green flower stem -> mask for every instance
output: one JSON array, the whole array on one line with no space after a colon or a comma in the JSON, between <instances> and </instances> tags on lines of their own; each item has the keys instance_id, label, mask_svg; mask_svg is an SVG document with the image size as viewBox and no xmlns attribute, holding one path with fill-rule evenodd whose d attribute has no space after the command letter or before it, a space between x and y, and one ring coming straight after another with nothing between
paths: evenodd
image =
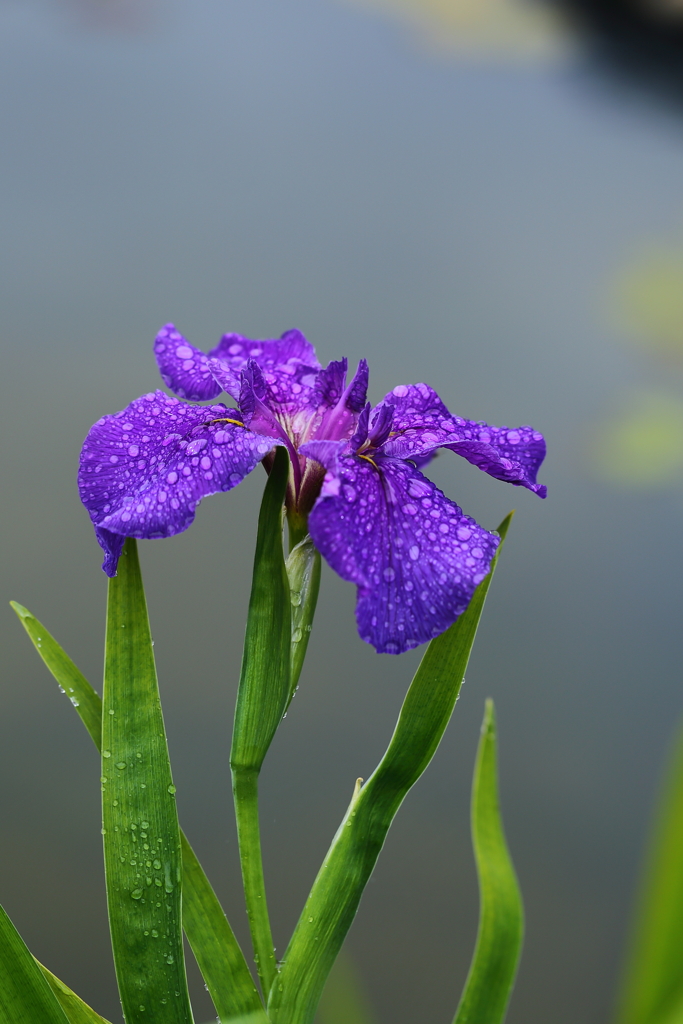
<instances>
[{"instance_id":1,"label":"green flower stem","mask_svg":"<svg viewBox=\"0 0 683 1024\"><path fill-rule=\"evenodd\" d=\"M274 947L268 911L262 862L258 808L258 771L233 770L233 790L245 899L256 964L263 991L266 998L277 973Z\"/></svg>"},{"instance_id":2,"label":"green flower stem","mask_svg":"<svg viewBox=\"0 0 683 1024\"><path fill-rule=\"evenodd\" d=\"M285 448L277 448L259 514L253 576L230 760L240 856L247 911L258 972L265 997L269 991L276 972L275 957L265 895L258 816L258 774L273 737L287 707L291 690L291 599L283 548L283 513L289 466L288 456Z\"/></svg>"}]
</instances>

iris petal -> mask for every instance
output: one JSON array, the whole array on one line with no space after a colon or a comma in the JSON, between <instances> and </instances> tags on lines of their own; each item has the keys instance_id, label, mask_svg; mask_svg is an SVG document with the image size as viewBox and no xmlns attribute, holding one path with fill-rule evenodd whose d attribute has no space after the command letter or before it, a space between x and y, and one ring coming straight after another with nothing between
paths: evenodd
<instances>
[{"instance_id":1,"label":"iris petal","mask_svg":"<svg viewBox=\"0 0 683 1024\"><path fill-rule=\"evenodd\" d=\"M235 422L211 422L215 420L240 420L239 414L221 405L207 407L187 404L158 391L138 398L121 412L101 418L88 433L82 450L78 479L81 499L88 510L106 555L103 568L108 575L115 575L122 537L152 538L170 536L184 531L193 521L197 505L206 495L234 488L280 440L252 432Z\"/></svg>"},{"instance_id":2,"label":"iris petal","mask_svg":"<svg viewBox=\"0 0 683 1024\"><path fill-rule=\"evenodd\" d=\"M328 468L320 497L309 517L309 529L315 544L335 571L358 586L356 614L360 637L374 646L378 652L398 654L427 641L444 631L466 608L476 587L488 571L499 540L464 514L461 509L408 463L376 453L370 460L349 453L348 445L313 441L304 447L307 457L315 458Z\"/></svg>"},{"instance_id":3,"label":"iris petal","mask_svg":"<svg viewBox=\"0 0 683 1024\"><path fill-rule=\"evenodd\" d=\"M514 428L498 427L453 416L433 389L424 384L398 386L384 398L382 405L394 405L392 433L384 448L385 454L404 459L414 459L427 455L440 447L445 447L460 455L493 477L518 486L526 487L541 497L546 497L547 487L536 483L537 472L545 456L545 442L542 435L529 426Z\"/></svg>"},{"instance_id":4,"label":"iris petal","mask_svg":"<svg viewBox=\"0 0 683 1024\"><path fill-rule=\"evenodd\" d=\"M209 360L205 354L193 346L169 322L157 335L154 347L155 356L164 383L178 396L192 400L209 400L218 396L223 388L214 378Z\"/></svg>"}]
</instances>

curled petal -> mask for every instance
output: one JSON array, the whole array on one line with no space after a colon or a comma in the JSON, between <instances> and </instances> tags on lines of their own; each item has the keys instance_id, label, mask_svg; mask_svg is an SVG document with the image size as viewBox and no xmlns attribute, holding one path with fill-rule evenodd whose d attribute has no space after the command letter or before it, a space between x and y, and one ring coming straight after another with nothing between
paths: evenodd
<instances>
[{"instance_id":1,"label":"curled petal","mask_svg":"<svg viewBox=\"0 0 683 1024\"><path fill-rule=\"evenodd\" d=\"M372 461L348 453L348 446L337 445L336 452L328 441L305 445L307 457L324 460L328 470L320 496L309 517L309 528L313 541L335 571L358 586L356 614L360 637L374 646L378 652L399 654L443 632L466 608L478 583L487 575L499 539L482 528L408 463L376 454Z\"/></svg>"},{"instance_id":2,"label":"curled petal","mask_svg":"<svg viewBox=\"0 0 683 1024\"><path fill-rule=\"evenodd\" d=\"M114 575L123 537L149 538L170 536L184 531L194 519L196 507L203 497L219 491L226 491L237 485L280 440L253 433L239 423L239 413L222 405L200 406L185 404L158 391L138 398L121 412L103 417L89 431L82 450L78 479L81 498L96 528L98 540L106 552L104 568L107 575Z\"/></svg>"},{"instance_id":3,"label":"curled petal","mask_svg":"<svg viewBox=\"0 0 683 1024\"><path fill-rule=\"evenodd\" d=\"M547 487L536 483L537 472L545 456L545 442L542 435L529 426L514 428L498 427L453 416L433 389L424 384L397 386L380 404L394 406L394 416L391 434L383 449L386 454L403 459L418 459L441 447L445 447L457 453L490 475L517 486L524 486L542 497L546 497Z\"/></svg>"},{"instance_id":4,"label":"curled petal","mask_svg":"<svg viewBox=\"0 0 683 1024\"><path fill-rule=\"evenodd\" d=\"M285 411L307 407L314 403L316 379L320 367L314 349L301 332L292 329L278 339L260 340L248 339L236 334L227 334L223 336L218 346L209 352L209 357L213 357L234 373L239 374L251 358L257 362L263 373L268 390L268 404L275 408Z\"/></svg>"},{"instance_id":5,"label":"curled petal","mask_svg":"<svg viewBox=\"0 0 683 1024\"><path fill-rule=\"evenodd\" d=\"M463 421L466 425L463 433L473 435L472 439L465 438L445 446L493 477L517 486L524 486L544 499L547 494L547 487L536 482L537 472L545 457L546 449L544 436L529 426L522 426L517 428L493 427L486 424Z\"/></svg>"},{"instance_id":6,"label":"curled petal","mask_svg":"<svg viewBox=\"0 0 683 1024\"><path fill-rule=\"evenodd\" d=\"M155 355L162 378L167 386L180 397L198 401L209 400L218 396L223 389L220 383L215 380L209 360L205 354L190 344L175 328L173 324L167 324L157 335L154 346Z\"/></svg>"}]
</instances>

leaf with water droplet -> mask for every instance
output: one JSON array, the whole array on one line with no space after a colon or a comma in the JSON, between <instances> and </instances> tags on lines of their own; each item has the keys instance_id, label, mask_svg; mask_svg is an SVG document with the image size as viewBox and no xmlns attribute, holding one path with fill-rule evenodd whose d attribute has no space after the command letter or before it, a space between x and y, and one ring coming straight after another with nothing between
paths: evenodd
<instances>
[{"instance_id":1,"label":"leaf with water droplet","mask_svg":"<svg viewBox=\"0 0 683 1024\"><path fill-rule=\"evenodd\" d=\"M186 837L181 833L183 873L183 923L193 952L208 983L211 996L221 1017L226 1020L247 1016L251 1024L268 1024L261 1002L246 961L218 900ZM62 690L76 693L79 701L77 712L97 748L101 751L102 700L74 663L49 633L27 609L12 601L12 606L46 666ZM102 749L102 758L111 758L111 750ZM157 696L154 704L160 713L161 704ZM37 637L42 639L42 648L38 650ZM118 800L112 800L112 807L119 807ZM115 825L113 831L120 835L119 826ZM121 856L118 861L125 863L128 858ZM164 737L163 729L158 731L160 739ZM93 1019L99 1022L101 1018L96 1014ZM163 839L156 841L162 848Z\"/></svg>"}]
</instances>

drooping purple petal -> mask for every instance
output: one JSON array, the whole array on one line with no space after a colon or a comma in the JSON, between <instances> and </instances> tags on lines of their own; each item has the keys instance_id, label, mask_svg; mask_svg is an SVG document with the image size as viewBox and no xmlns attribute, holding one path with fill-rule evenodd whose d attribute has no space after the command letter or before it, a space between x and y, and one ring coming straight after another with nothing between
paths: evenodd
<instances>
[{"instance_id":1,"label":"drooping purple petal","mask_svg":"<svg viewBox=\"0 0 683 1024\"><path fill-rule=\"evenodd\" d=\"M108 577L113 577L117 575L117 566L126 538L126 537L120 534L113 533L105 528L101 528L96 526L95 529L96 538L102 549L105 555L102 567L103 570Z\"/></svg>"},{"instance_id":2,"label":"drooping purple petal","mask_svg":"<svg viewBox=\"0 0 683 1024\"><path fill-rule=\"evenodd\" d=\"M154 346L155 355L162 378L167 386L180 397L198 401L209 400L218 396L222 389L221 385L215 380L208 357L202 352L193 346L169 322L157 335Z\"/></svg>"},{"instance_id":3,"label":"drooping purple petal","mask_svg":"<svg viewBox=\"0 0 683 1024\"><path fill-rule=\"evenodd\" d=\"M394 404L394 417L391 435L384 447L385 454L404 459L417 459L440 447L445 447L460 455L490 475L514 485L526 487L541 497L546 497L547 487L536 483L537 472L545 456L545 442L542 435L529 426L516 428L498 427L453 416L433 389L424 384L397 386L380 404Z\"/></svg>"},{"instance_id":4,"label":"drooping purple petal","mask_svg":"<svg viewBox=\"0 0 683 1024\"><path fill-rule=\"evenodd\" d=\"M225 334L217 346L208 353L209 357L213 357L234 373L239 373L250 359L254 359L262 370L268 390L268 402L275 410L288 412L310 406L315 394L316 379L320 366L313 347L299 330L290 330L277 339L260 340L248 339L236 334Z\"/></svg>"},{"instance_id":5,"label":"drooping purple petal","mask_svg":"<svg viewBox=\"0 0 683 1024\"><path fill-rule=\"evenodd\" d=\"M374 461L350 454L347 445L313 441L302 449L307 456L324 462L328 470L320 496L309 517L309 530L316 546L339 575L358 586L356 614L360 636L382 653L401 653L440 634L465 610L476 587L489 570L499 539L486 531L408 463L376 453Z\"/></svg>"},{"instance_id":6,"label":"drooping purple petal","mask_svg":"<svg viewBox=\"0 0 683 1024\"><path fill-rule=\"evenodd\" d=\"M466 438L445 446L492 476L516 486L524 486L544 499L547 494L547 487L536 482L537 473L545 457L546 449L544 436L529 426L522 426L517 428L493 427L486 424L466 421L465 433L475 435L471 440Z\"/></svg>"},{"instance_id":7,"label":"drooping purple petal","mask_svg":"<svg viewBox=\"0 0 683 1024\"><path fill-rule=\"evenodd\" d=\"M241 414L222 405L208 406L189 405L158 391L138 398L121 412L103 417L89 431L82 450L78 479L81 497L97 530L98 539L107 554L104 567L108 575L114 575L120 549L119 535L146 538L171 536L185 530L193 521L197 504L207 495L235 487L280 440L252 432L238 423Z\"/></svg>"}]
</instances>

